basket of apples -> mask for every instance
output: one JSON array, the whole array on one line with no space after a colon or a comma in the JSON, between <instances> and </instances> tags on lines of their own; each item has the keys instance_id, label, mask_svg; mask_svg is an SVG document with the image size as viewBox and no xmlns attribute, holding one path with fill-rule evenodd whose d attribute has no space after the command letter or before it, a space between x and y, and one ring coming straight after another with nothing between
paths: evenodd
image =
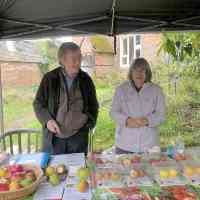
<instances>
[{"instance_id":1,"label":"basket of apples","mask_svg":"<svg viewBox=\"0 0 200 200\"><path fill-rule=\"evenodd\" d=\"M8 166L0 167L0 200L14 200L21 199L27 196L32 194L37 188L41 181L41 179L43 175L43 173L40 167L28 164L24 165L12 165Z\"/></svg>"}]
</instances>

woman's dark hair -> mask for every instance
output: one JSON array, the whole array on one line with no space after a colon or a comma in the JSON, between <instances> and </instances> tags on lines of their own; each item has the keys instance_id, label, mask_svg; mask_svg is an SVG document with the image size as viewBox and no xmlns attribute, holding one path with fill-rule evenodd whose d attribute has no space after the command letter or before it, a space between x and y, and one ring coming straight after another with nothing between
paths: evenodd
<instances>
[{"instance_id":1,"label":"woman's dark hair","mask_svg":"<svg viewBox=\"0 0 200 200\"><path fill-rule=\"evenodd\" d=\"M130 66L128 75L128 79L132 81L132 74L134 70L138 68L142 68L145 69L145 82L151 82L152 76L152 72L150 66L148 62L145 58L136 58L132 63Z\"/></svg>"}]
</instances>

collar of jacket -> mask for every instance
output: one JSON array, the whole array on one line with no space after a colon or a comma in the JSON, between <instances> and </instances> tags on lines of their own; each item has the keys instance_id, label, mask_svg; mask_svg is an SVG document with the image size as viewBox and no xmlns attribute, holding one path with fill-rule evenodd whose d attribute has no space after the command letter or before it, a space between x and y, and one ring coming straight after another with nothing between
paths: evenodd
<instances>
[{"instance_id":1,"label":"collar of jacket","mask_svg":"<svg viewBox=\"0 0 200 200\"><path fill-rule=\"evenodd\" d=\"M143 86L139 91L139 94L141 92L152 85L152 83L150 82L145 82ZM135 87L134 86L132 81L129 81L130 86L136 91L137 91Z\"/></svg>"}]
</instances>

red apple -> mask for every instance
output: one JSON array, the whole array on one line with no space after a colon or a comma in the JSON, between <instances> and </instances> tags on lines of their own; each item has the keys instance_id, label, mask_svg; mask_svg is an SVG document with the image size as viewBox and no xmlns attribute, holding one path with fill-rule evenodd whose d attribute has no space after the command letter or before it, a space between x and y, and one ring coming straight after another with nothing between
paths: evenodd
<instances>
[{"instance_id":1,"label":"red apple","mask_svg":"<svg viewBox=\"0 0 200 200\"><path fill-rule=\"evenodd\" d=\"M0 192L7 191L9 190L9 185L6 183L0 183Z\"/></svg>"},{"instance_id":2,"label":"red apple","mask_svg":"<svg viewBox=\"0 0 200 200\"><path fill-rule=\"evenodd\" d=\"M18 173L17 175L17 173L12 175L11 175L10 179L12 180L10 181L20 181L24 178L24 174L22 174Z\"/></svg>"},{"instance_id":3,"label":"red apple","mask_svg":"<svg viewBox=\"0 0 200 200\"><path fill-rule=\"evenodd\" d=\"M133 156L131 160L133 164L134 163L139 163L141 161L141 157L136 155L134 156Z\"/></svg>"},{"instance_id":4,"label":"red apple","mask_svg":"<svg viewBox=\"0 0 200 200\"><path fill-rule=\"evenodd\" d=\"M8 167L9 170L12 174L15 173L23 172L24 170L22 165L13 165Z\"/></svg>"}]
</instances>

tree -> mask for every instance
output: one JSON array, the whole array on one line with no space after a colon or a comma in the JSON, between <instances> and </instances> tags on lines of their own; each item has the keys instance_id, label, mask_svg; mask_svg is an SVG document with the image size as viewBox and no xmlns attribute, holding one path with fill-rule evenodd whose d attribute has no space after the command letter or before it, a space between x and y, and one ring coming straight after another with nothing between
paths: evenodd
<instances>
[{"instance_id":1,"label":"tree","mask_svg":"<svg viewBox=\"0 0 200 200\"><path fill-rule=\"evenodd\" d=\"M164 32L163 35L161 45L158 52L159 55L161 51L163 51L171 56L174 61L184 61L188 59L193 59L191 58L198 57L199 59L200 47L200 33L194 32Z\"/></svg>"},{"instance_id":2,"label":"tree","mask_svg":"<svg viewBox=\"0 0 200 200\"><path fill-rule=\"evenodd\" d=\"M40 66L41 73L44 74L50 70L57 66L57 48L58 50L56 43L51 39L47 39L45 40L41 40L37 42L37 45L41 54L43 55L45 62L42 64Z\"/></svg>"}]
</instances>

